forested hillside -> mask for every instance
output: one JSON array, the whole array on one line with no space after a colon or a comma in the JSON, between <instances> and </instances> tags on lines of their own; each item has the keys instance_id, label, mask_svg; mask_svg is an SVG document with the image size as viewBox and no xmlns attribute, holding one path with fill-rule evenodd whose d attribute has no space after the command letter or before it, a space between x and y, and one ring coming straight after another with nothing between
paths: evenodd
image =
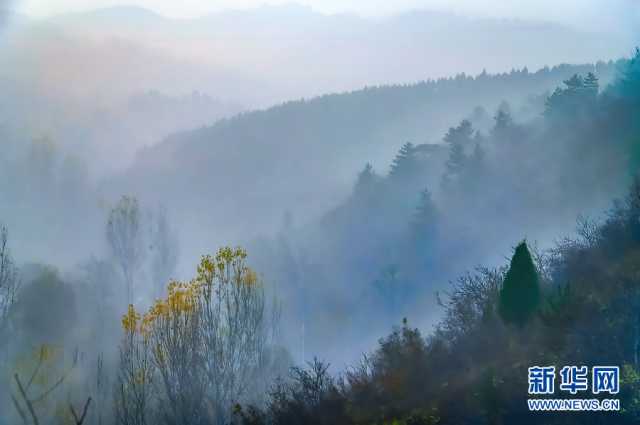
<instances>
[{"instance_id":1,"label":"forested hillside","mask_svg":"<svg viewBox=\"0 0 640 425\"><path fill-rule=\"evenodd\" d=\"M194 219L192 211L188 217L177 207L174 216L185 224L182 230L185 240L205 246L204 238L213 236L224 241L239 237L250 239L257 233L269 234L280 227L285 214L290 213L298 223L306 223L338 204L348 196L352 179L365 162L370 162L382 170L386 169L395 151L405 143L439 143L443 133L454 123L468 117L478 129L487 130L492 124L492 116L502 101L509 101L514 120L533 120L543 112L545 95L574 74L596 73L604 86L614 77L616 68L614 63L601 63L594 65L571 66L567 65L530 72L525 69L499 75L482 74L474 77L462 75L453 78L419 83L414 85L373 87L349 93L328 95L313 99L291 102L265 110L247 113L202 129L173 136L161 144L140 153L138 160L114 190L126 184L133 192L154 201L170 198L208 213ZM216 196L200 196L215 187ZM215 229L215 235L207 233L207 229ZM188 186L194 190L183 191Z\"/></svg>"},{"instance_id":2,"label":"forested hillside","mask_svg":"<svg viewBox=\"0 0 640 425\"><path fill-rule=\"evenodd\" d=\"M305 225L284 225L275 241L258 242L252 250L258 252L259 267L272 280L285 287L292 321L301 325L289 330L301 353L305 337L307 350L314 347L333 360L347 355L354 357L390 323L407 316L415 317L420 327L431 326L441 313L434 296L462 271L472 269L476 264L499 265L517 240L527 237L537 250L545 250L574 229L576 221L600 217L614 198L623 194L633 175L637 160L634 145L635 123L619 99L626 73L624 64L620 69L619 79L612 86L602 87L593 73L571 76L546 99L543 113L529 120L516 118L507 105L501 105L493 114L492 125L480 131L472 121L465 119L447 129L438 145L402 145L389 168L376 169L368 165L363 167L348 199L316 222ZM327 352L322 342L329 338L342 340L344 344Z\"/></svg>"},{"instance_id":3,"label":"forested hillside","mask_svg":"<svg viewBox=\"0 0 640 425\"><path fill-rule=\"evenodd\" d=\"M480 267L449 284L439 302L445 313L433 330L422 332L412 326L412 318L424 313L415 312L386 338L361 362L336 377L328 372L327 364L315 359L305 368L292 369L289 380L275 386L265 407L236 406L237 422L245 424L542 424L630 424L638 422L639 361L638 304L638 255L640 247L640 182L638 178L637 145L640 141L640 126L635 118L640 111L640 50L612 86L597 95L593 75L571 78L548 99L544 122L535 127L517 127L499 112L493 131L482 146L479 139L465 139L470 133L466 123L450 130L445 138L450 148L439 201L434 204L425 193L407 227L405 243L412 243L417 259L435 264L429 255L448 234L441 231L446 202L456 201L466 220L483 227L487 217L484 207L504 218L523 214L535 226L545 226L540 214L569 202L569 194L597 193L604 183L630 183L626 192L597 220L578 220L577 232L544 251L532 250L531 240L519 242L510 262L505 259L499 267ZM621 412L534 414L527 409L527 368L538 364L610 364L621 366ZM401 151L388 177L372 180L369 167L361 175L351 205L365 206L368 216L378 217L385 207L375 203L383 190L365 191L370 184L385 185L393 194L393 180L408 167L409 145ZM464 257L473 245L484 246L483 240L471 236L472 244L447 253L446 258ZM556 158L531 156L534 151L549 150L552 143ZM521 160L516 169L495 165L517 157ZM567 186L561 197L547 191L557 185ZM524 220L514 223L524 237L527 231ZM568 154L566 161L579 161L571 169L557 152ZM533 167L523 157L542 162ZM387 301L398 287L383 295ZM510 196L500 195L509 187ZM558 167L567 172L556 175ZM619 179L606 179L616 173ZM602 193L613 193L613 186Z\"/></svg>"}]
</instances>

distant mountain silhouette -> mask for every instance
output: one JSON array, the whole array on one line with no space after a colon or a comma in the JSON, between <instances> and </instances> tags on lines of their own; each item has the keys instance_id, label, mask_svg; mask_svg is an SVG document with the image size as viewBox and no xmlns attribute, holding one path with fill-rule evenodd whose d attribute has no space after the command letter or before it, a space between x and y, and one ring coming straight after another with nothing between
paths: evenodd
<instances>
[{"instance_id":1,"label":"distant mountain silhouette","mask_svg":"<svg viewBox=\"0 0 640 425\"><path fill-rule=\"evenodd\" d=\"M236 96L229 100L262 107L285 100L320 95L324 93L357 89L367 85L401 83L450 75L458 72L479 73L489 64L488 72L500 72L526 66L533 69L552 63L582 63L625 56L639 40L597 25L586 31L550 22L503 19L479 19L441 12L417 10L377 19L364 18L351 14L325 15L305 6L291 4L282 6L267 6L244 10L227 10L192 19L171 19L137 7L117 7L54 17L47 22L82 34L86 32L99 37L122 39L158 50L187 62L201 64L212 70L223 68L244 77L235 82L225 79L223 84L215 84L214 80L200 82L191 90L204 90L226 88ZM242 81L260 81L260 90L244 90ZM209 94L229 98L228 93L216 93Z\"/></svg>"}]
</instances>

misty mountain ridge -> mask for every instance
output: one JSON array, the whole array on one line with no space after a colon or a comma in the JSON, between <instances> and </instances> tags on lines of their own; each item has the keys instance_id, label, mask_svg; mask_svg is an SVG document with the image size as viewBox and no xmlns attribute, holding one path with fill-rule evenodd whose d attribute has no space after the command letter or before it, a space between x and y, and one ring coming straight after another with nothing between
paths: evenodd
<instances>
[{"instance_id":1,"label":"misty mountain ridge","mask_svg":"<svg viewBox=\"0 0 640 425\"><path fill-rule=\"evenodd\" d=\"M291 33L303 37L316 36L333 38L382 31L410 33L414 36L440 33L463 29L467 32L488 31L537 32L539 36L554 35L561 40L570 35L587 37L595 39L595 34L604 39L614 39L612 35L621 28L597 28L586 31L557 22L516 18L495 18L467 16L450 12L425 9L413 9L383 17L369 18L350 13L328 14L321 13L308 6L295 3L281 5L263 5L259 7L246 9L227 9L191 18L169 18L152 10L137 6L121 5L54 16L43 21L79 30L115 35L132 34L158 34L174 32L179 36L208 36L212 37L260 35L284 36Z\"/></svg>"},{"instance_id":2,"label":"misty mountain ridge","mask_svg":"<svg viewBox=\"0 0 640 425\"><path fill-rule=\"evenodd\" d=\"M107 21L111 20L116 21L120 20L141 22L142 21L154 21L152 20L165 21L169 19L150 9L141 6L129 5L119 5L94 9L88 11L72 12L54 16L52 19L57 20L64 20Z\"/></svg>"},{"instance_id":3,"label":"misty mountain ridge","mask_svg":"<svg viewBox=\"0 0 640 425\"><path fill-rule=\"evenodd\" d=\"M110 55L120 61L120 80L139 73L137 62L127 58L131 55L148 55L147 63L154 72L145 78L146 89L166 91L174 87L184 93L198 90L218 98L252 107L265 107L288 100L359 89L365 86L388 84L401 84L460 73L479 74L484 68L493 73L527 66L530 70L557 63L585 63L618 58L626 55L637 40L609 28L597 28L593 31L584 31L556 23L507 19L471 18L444 12L417 10L382 18L363 18L353 14L325 15L305 6L290 4L243 10L227 10L196 18L172 19L143 8L123 6L56 16L42 20L34 20L22 29L28 34L43 26L56 27L73 38L83 38L90 47L105 51L100 56ZM189 64L179 72L180 81L166 77L162 72L173 62ZM100 57L92 59L91 54L69 52L84 68L100 62ZM125 87L141 83L127 80ZM550 39L554 42L555 49L548 49ZM90 77L79 75L79 83ZM47 45L53 44L55 39L47 39Z\"/></svg>"},{"instance_id":4,"label":"misty mountain ridge","mask_svg":"<svg viewBox=\"0 0 640 425\"><path fill-rule=\"evenodd\" d=\"M125 183L130 191L154 203L170 193L183 204L193 205L196 210L210 211L206 216L195 220L191 212L182 218L184 233L193 246L205 247L211 236L226 241L263 234L268 235L278 230L285 212L291 213L301 225L312 222L339 204L347 197L358 170L368 161L380 172L385 173L393 156L403 143L409 141L415 144L440 143L447 129L463 118L470 118L476 127L485 132L490 129L496 109L507 98L516 120L537 120L541 116L547 94L573 74L596 71L604 87L616 74L616 63L601 63L594 65L564 65L532 72L525 70L496 75L484 73L474 77L462 75L452 78L400 86L383 86L289 102L268 109L246 112L204 128L175 134L164 141L141 151L133 165L110 185L109 193L114 194ZM192 188L194 193L207 193L216 186L216 198L189 195L184 187ZM164 188L162 194L153 191L158 185ZM231 197L232 193L243 193L243 197ZM258 218L253 215L256 210L262 211ZM228 224L240 222L238 227Z\"/></svg>"},{"instance_id":5,"label":"misty mountain ridge","mask_svg":"<svg viewBox=\"0 0 640 425\"><path fill-rule=\"evenodd\" d=\"M112 26L116 28L120 25L138 25L145 29L151 27L172 25L203 29L215 33L220 30L237 29L247 30L245 24L261 24L265 26L271 25L282 31L290 31L294 28L311 30L316 28L312 23L330 25L329 22L341 22L351 24L365 24L374 25L382 23L401 26L410 30L427 31L453 24L473 24L487 27L498 26L525 29L529 28L546 29L571 29L571 27L553 21L533 20L518 18L495 18L466 15L432 9L423 9L415 8L383 17L372 18L362 17L354 13L346 13L328 14L319 12L310 6L292 2L287 4L277 5L264 4L258 7L243 9L225 9L195 17L183 18L171 18L144 7L124 4L120 5L58 15L46 19L46 21L88 26L101 25L105 27ZM615 32L617 28L593 29L593 32ZM231 19L238 25L224 25ZM301 24L289 21L291 19L302 20Z\"/></svg>"}]
</instances>

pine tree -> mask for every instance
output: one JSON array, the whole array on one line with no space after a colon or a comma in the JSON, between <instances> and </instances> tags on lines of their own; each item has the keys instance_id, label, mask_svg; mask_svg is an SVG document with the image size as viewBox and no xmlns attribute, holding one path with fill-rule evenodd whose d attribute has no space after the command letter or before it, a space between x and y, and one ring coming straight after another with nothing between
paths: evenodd
<instances>
[{"instance_id":1,"label":"pine tree","mask_svg":"<svg viewBox=\"0 0 640 425\"><path fill-rule=\"evenodd\" d=\"M415 232L421 234L433 229L437 216L437 210L435 204L432 199L431 193L427 188L420 193L420 200L414 216L413 223Z\"/></svg>"},{"instance_id":2,"label":"pine tree","mask_svg":"<svg viewBox=\"0 0 640 425\"><path fill-rule=\"evenodd\" d=\"M566 91L571 92L576 92L583 88L584 87L584 83L583 79L580 75L576 74L575 74L569 79L564 81L564 83L567 87Z\"/></svg>"},{"instance_id":3,"label":"pine tree","mask_svg":"<svg viewBox=\"0 0 640 425\"><path fill-rule=\"evenodd\" d=\"M408 142L402 146L392 163L389 175L392 179L405 178L413 176L417 172L418 166L418 161L415 147L412 143Z\"/></svg>"},{"instance_id":4,"label":"pine tree","mask_svg":"<svg viewBox=\"0 0 640 425\"><path fill-rule=\"evenodd\" d=\"M466 148L472 144L474 131L471 122L467 120L463 120L459 126L450 128L444 137L443 141L449 145L449 157L446 163L446 171L443 177L443 186L446 186L462 174L467 162L467 156L465 152Z\"/></svg>"},{"instance_id":5,"label":"pine tree","mask_svg":"<svg viewBox=\"0 0 640 425\"><path fill-rule=\"evenodd\" d=\"M623 68L622 75L615 87L617 92L637 104L640 92L640 48L636 47L634 55Z\"/></svg>"},{"instance_id":6,"label":"pine tree","mask_svg":"<svg viewBox=\"0 0 640 425\"><path fill-rule=\"evenodd\" d=\"M564 96L564 92L561 88L557 87L551 95L546 99L545 104L545 108L544 115L548 117L552 117L554 113L562 107Z\"/></svg>"},{"instance_id":7,"label":"pine tree","mask_svg":"<svg viewBox=\"0 0 640 425\"><path fill-rule=\"evenodd\" d=\"M411 222L411 238L413 245L413 252L416 256L416 258L423 266L430 262L432 257L431 251L437 242L438 220L438 213L437 208L431 197L429 190L425 189L420 193L420 201L417 207Z\"/></svg>"},{"instance_id":8,"label":"pine tree","mask_svg":"<svg viewBox=\"0 0 640 425\"><path fill-rule=\"evenodd\" d=\"M480 143L476 143L474 150L468 161L467 171L476 184L480 178L484 175L485 167L485 162L486 154Z\"/></svg>"},{"instance_id":9,"label":"pine tree","mask_svg":"<svg viewBox=\"0 0 640 425\"><path fill-rule=\"evenodd\" d=\"M465 119L456 127L451 127L448 131L444 137L444 141L450 145L455 144L459 144L465 147L469 145L472 141L474 132L473 127L470 121Z\"/></svg>"},{"instance_id":10,"label":"pine tree","mask_svg":"<svg viewBox=\"0 0 640 425\"><path fill-rule=\"evenodd\" d=\"M491 132L493 137L500 137L506 133L512 128L513 124L513 118L508 110L499 109L494 118L495 123L493 128Z\"/></svg>"},{"instance_id":11,"label":"pine tree","mask_svg":"<svg viewBox=\"0 0 640 425\"><path fill-rule=\"evenodd\" d=\"M595 95L598 93L599 89L599 81L597 77L591 72L589 72L585 78L584 77L583 84L584 88L589 91L590 94L594 94Z\"/></svg>"},{"instance_id":12,"label":"pine tree","mask_svg":"<svg viewBox=\"0 0 640 425\"><path fill-rule=\"evenodd\" d=\"M522 241L517 247L511 260L510 267L505 277L499 296L499 314L505 323L514 324L521 327L529 320L536 311L540 302L540 291L538 274L525 241Z\"/></svg>"},{"instance_id":13,"label":"pine tree","mask_svg":"<svg viewBox=\"0 0 640 425\"><path fill-rule=\"evenodd\" d=\"M550 117L556 117L564 119L571 116L575 117L577 112L583 110L586 105L590 104L589 100L593 100L597 94L599 85L597 77L593 73L589 73L585 79L581 75L575 74L569 79L563 82L566 88L557 88L546 102L545 116Z\"/></svg>"},{"instance_id":14,"label":"pine tree","mask_svg":"<svg viewBox=\"0 0 640 425\"><path fill-rule=\"evenodd\" d=\"M375 180L375 173L371 164L367 163L362 171L358 175L356 183L354 189L355 193L368 188L373 184Z\"/></svg>"},{"instance_id":15,"label":"pine tree","mask_svg":"<svg viewBox=\"0 0 640 425\"><path fill-rule=\"evenodd\" d=\"M358 175L354 188L353 193L354 198L363 200L367 200L374 194L377 180L378 177L373 169L372 165L369 163L367 163L362 171Z\"/></svg>"},{"instance_id":16,"label":"pine tree","mask_svg":"<svg viewBox=\"0 0 640 425\"><path fill-rule=\"evenodd\" d=\"M449 177L456 176L461 174L465 166L467 160L467 156L465 155L464 148L461 144L455 143L450 145L449 157L446 163L446 172Z\"/></svg>"}]
</instances>

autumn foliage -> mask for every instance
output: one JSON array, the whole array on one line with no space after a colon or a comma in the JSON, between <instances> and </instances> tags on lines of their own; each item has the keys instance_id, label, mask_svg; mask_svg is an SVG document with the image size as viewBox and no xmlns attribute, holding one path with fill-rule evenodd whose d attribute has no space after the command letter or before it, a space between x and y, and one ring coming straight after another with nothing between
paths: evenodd
<instances>
[{"instance_id":1,"label":"autumn foliage","mask_svg":"<svg viewBox=\"0 0 640 425\"><path fill-rule=\"evenodd\" d=\"M187 282L172 281L168 285L166 298L157 300L145 313L139 314L131 304L122 319L122 325L125 335L121 350L121 370L131 369L132 373L121 376L120 385L122 395L120 411L126 423L136 424L147 423L153 418L170 423L218 423L228 417L232 403L243 400L250 395L252 384L264 363L264 351L268 341L263 287L256 274L245 263L247 255L243 249L226 247L219 250L215 256L202 256L195 278ZM137 394L137 399L142 401L127 413L125 407L133 397L129 393ZM148 391L154 391L154 398L148 397Z\"/></svg>"}]
</instances>

